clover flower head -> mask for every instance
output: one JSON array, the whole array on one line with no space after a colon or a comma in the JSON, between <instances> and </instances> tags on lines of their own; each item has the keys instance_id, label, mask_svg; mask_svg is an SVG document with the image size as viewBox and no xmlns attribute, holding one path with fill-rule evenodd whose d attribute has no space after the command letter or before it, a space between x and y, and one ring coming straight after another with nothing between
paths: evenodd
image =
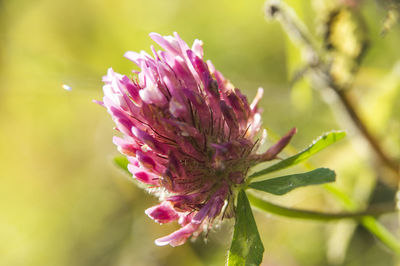
<instances>
[{"instance_id":1,"label":"clover flower head","mask_svg":"<svg viewBox=\"0 0 400 266\"><path fill-rule=\"evenodd\" d=\"M98 102L106 107L116 124L116 129L122 133L123 137L114 137L114 142L122 154L126 155L130 163L128 167L134 178L148 186L149 192L159 197L161 203L146 210L146 214L158 223L168 223L176 220L183 227L169 235L156 240L157 245L182 245L188 238L197 236L204 230L209 230L212 225L224 218L234 217L234 200L237 189L245 183L245 178L250 167L259 162L273 159L289 141L295 130L290 132L264 154L255 154L260 142L256 138L260 130L261 122L260 110L257 105L262 96L262 89L259 89L253 102L250 105L245 96L217 71L211 62L203 60L202 41L195 40L191 48L176 34L164 37L152 32L149 36L165 50L157 51L151 46L153 57L145 52L126 52L125 57L132 61L141 69L134 80L109 69L107 75L103 77L104 102Z\"/></svg>"}]
</instances>

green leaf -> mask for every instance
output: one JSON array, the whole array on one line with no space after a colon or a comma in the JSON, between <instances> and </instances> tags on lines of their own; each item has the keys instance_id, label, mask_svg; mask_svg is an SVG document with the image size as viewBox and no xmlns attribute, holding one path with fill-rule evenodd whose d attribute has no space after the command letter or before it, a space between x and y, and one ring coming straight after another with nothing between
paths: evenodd
<instances>
[{"instance_id":1,"label":"green leaf","mask_svg":"<svg viewBox=\"0 0 400 266\"><path fill-rule=\"evenodd\" d=\"M333 131L325 134L317 139L306 149L295 155L283 160L278 163L268 167L249 176L250 179L261 176L266 174L284 169L297 164L304 161L316 153L346 136L346 133L343 131Z\"/></svg>"},{"instance_id":2,"label":"green leaf","mask_svg":"<svg viewBox=\"0 0 400 266\"><path fill-rule=\"evenodd\" d=\"M278 177L258 182L251 183L248 187L277 195L282 195L287 193L296 188L304 186L321 184L335 181L335 172L329 169L325 168L319 168L309 172Z\"/></svg>"},{"instance_id":3,"label":"green leaf","mask_svg":"<svg viewBox=\"0 0 400 266\"><path fill-rule=\"evenodd\" d=\"M239 193L236 210L236 219L233 237L230 249L228 255L228 260L227 265L230 266L255 265L261 265L264 249L252 212L250 205L245 193L242 189Z\"/></svg>"},{"instance_id":4,"label":"green leaf","mask_svg":"<svg viewBox=\"0 0 400 266\"><path fill-rule=\"evenodd\" d=\"M131 175L131 174L128 169L128 165L129 163L128 159L124 156L115 156L113 160L116 165L121 169L123 170L130 175Z\"/></svg>"}]
</instances>

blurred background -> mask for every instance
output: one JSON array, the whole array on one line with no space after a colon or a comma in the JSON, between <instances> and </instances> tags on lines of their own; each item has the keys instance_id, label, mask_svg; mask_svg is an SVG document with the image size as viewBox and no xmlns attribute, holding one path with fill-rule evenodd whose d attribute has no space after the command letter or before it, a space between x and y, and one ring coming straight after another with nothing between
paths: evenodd
<instances>
[{"instance_id":1,"label":"blurred background","mask_svg":"<svg viewBox=\"0 0 400 266\"><path fill-rule=\"evenodd\" d=\"M304 65L300 52L291 42L278 22L266 22L263 11L264 1L216 0L121 0L105 1L83 0L0 0L0 240L0 265L9 266L170 265L224 265L232 229L232 222L227 222L209 234L207 243L202 239L177 247L157 247L153 241L178 227L174 224L160 226L146 216L144 210L156 203L156 199L135 186L128 176L113 164L112 158L119 153L112 143L113 123L106 111L91 100L102 99L102 77L110 66L120 73L130 74L135 65L122 57L126 50L150 52L151 40L147 34L154 31L167 36L176 30L190 45L196 37L204 41L205 59L211 59L216 67L252 100L259 85L266 90L262 101L264 126L271 130L270 136L282 135L295 125L299 129L292 146L296 149L303 149L322 133L335 129L349 130L349 137L311 159L313 166L334 168L338 175L336 186L361 204L371 201L385 204L394 202L394 190L376 181L378 176L370 149L350 126L341 112L333 111L332 106L305 77L292 86L292 78ZM356 45L368 45L357 69L351 73L352 94L362 116L390 156L400 158L400 27L396 24L396 1L306 1L293 0L285 2L291 5L308 27L320 47L325 47L328 27L334 13L346 4L343 26L338 26L335 40L341 43L341 37L357 33ZM368 232L347 220L328 224L276 217L254 212L265 248L263 265L394 265L398 259ZM269 197L271 201L287 206L322 211L342 211L341 205L322 187L311 187L292 192L283 197ZM381 216L380 221L396 235L398 226L396 214ZM69 91L62 88L63 83L73 88Z\"/></svg>"}]
</instances>

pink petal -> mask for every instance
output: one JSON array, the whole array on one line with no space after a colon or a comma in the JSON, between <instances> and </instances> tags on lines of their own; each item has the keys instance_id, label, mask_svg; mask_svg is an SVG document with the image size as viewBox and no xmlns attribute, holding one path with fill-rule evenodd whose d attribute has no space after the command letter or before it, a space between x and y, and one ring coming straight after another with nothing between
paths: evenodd
<instances>
[{"instance_id":1,"label":"pink petal","mask_svg":"<svg viewBox=\"0 0 400 266\"><path fill-rule=\"evenodd\" d=\"M155 240L155 244L159 246L163 246L169 244L174 247L177 246L184 244L189 237L193 235L193 233L197 231L200 225L201 224L195 224L189 223L189 224L167 236Z\"/></svg>"},{"instance_id":2,"label":"pink petal","mask_svg":"<svg viewBox=\"0 0 400 266\"><path fill-rule=\"evenodd\" d=\"M159 45L167 51L177 55L180 54L178 42L171 37L164 37L157 33L150 33L149 36Z\"/></svg>"},{"instance_id":3,"label":"pink petal","mask_svg":"<svg viewBox=\"0 0 400 266\"><path fill-rule=\"evenodd\" d=\"M143 183L156 186L159 186L159 177L142 169L138 167L131 164L129 164L128 167L129 172L131 172L132 173L134 178Z\"/></svg>"},{"instance_id":4,"label":"pink petal","mask_svg":"<svg viewBox=\"0 0 400 266\"><path fill-rule=\"evenodd\" d=\"M263 95L263 88L259 87L261 88L258 88L255 98L254 97L253 101L250 106L251 110L254 111L257 106L257 105L261 99Z\"/></svg>"},{"instance_id":5,"label":"pink petal","mask_svg":"<svg viewBox=\"0 0 400 266\"><path fill-rule=\"evenodd\" d=\"M261 161L266 161L274 159L276 156L278 154L285 148L290 141L292 137L296 134L297 130L296 128L293 128L274 145L270 148L263 154L261 156Z\"/></svg>"},{"instance_id":6,"label":"pink petal","mask_svg":"<svg viewBox=\"0 0 400 266\"><path fill-rule=\"evenodd\" d=\"M145 211L145 212L148 216L154 220L159 223L168 223L178 219L179 218L178 214L168 202L164 202L159 205L150 208Z\"/></svg>"},{"instance_id":7,"label":"pink petal","mask_svg":"<svg viewBox=\"0 0 400 266\"><path fill-rule=\"evenodd\" d=\"M204 52L203 51L203 42L201 40L195 39L194 44L193 42L192 48L193 52L200 58L203 59Z\"/></svg>"}]
</instances>

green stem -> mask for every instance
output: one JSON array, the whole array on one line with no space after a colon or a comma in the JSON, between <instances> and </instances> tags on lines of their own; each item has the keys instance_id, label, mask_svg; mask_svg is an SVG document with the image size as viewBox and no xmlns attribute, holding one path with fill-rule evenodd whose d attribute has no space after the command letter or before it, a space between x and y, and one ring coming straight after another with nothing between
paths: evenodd
<instances>
[{"instance_id":1,"label":"green stem","mask_svg":"<svg viewBox=\"0 0 400 266\"><path fill-rule=\"evenodd\" d=\"M366 216L368 217L363 217L361 220L361 224L368 230L376 236L381 241L388 247L395 252L400 255L400 245L399 240L392 235L384 226L380 224L377 220L370 216Z\"/></svg>"},{"instance_id":2,"label":"green stem","mask_svg":"<svg viewBox=\"0 0 400 266\"><path fill-rule=\"evenodd\" d=\"M300 49L312 55L307 57L308 59L306 63L308 64L315 75L317 77L323 82L336 94L338 101L340 101L349 117L361 134L370 145L370 146L379 159L387 168L391 170L396 179L388 178L384 181L391 186L395 186L400 179L400 165L398 161L390 157L382 147L378 140L370 131L358 112L356 107L350 98L347 92L349 88L342 88L336 84L329 71L329 66L324 61L323 57L316 47L316 42L312 37L309 31L303 22L298 17L294 10L283 2L277 3L272 1L267 6L266 15L274 18L279 21L291 40L296 44L300 44Z\"/></svg>"},{"instance_id":3,"label":"green stem","mask_svg":"<svg viewBox=\"0 0 400 266\"><path fill-rule=\"evenodd\" d=\"M247 193L248 198L252 206L260 210L270 213L282 216L301 219L324 221L332 221L340 219L354 219L359 221L363 227L364 227L379 239L384 244L394 252L400 255L400 242L382 225L372 216L382 214L391 211L386 209L365 211L366 212L346 213L340 213L334 214L295 209L284 207L265 201L262 199L249 193ZM337 197L345 205L347 209L356 209L357 204L346 196L344 193L331 186L325 185L325 187Z\"/></svg>"},{"instance_id":4,"label":"green stem","mask_svg":"<svg viewBox=\"0 0 400 266\"><path fill-rule=\"evenodd\" d=\"M398 254L400 254L400 241L396 238L382 225L373 217L367 216L362 218L360 221L361 225L374 235L383 243L389 248ZM324 187L325 189L335 196L336 199L340 200L344 207L348 210L354 210L359 209L358 204L344 193L332 185L327 183Z\"/></svg>"},{"instance_id":5,"label":"green stem","mask_svg":"<svg viewBox=\"0 0 400 266\"><path fill-rule=\"evenodd\" d=\"M368 210L363 212L345 213L324 213L313 211L289 208L273 204L262 199L250 193L247 194L249 200L253 206L257 208L266 212L276 214L282 216L301 219L315 220L324 221L328 221L342 219L354 219L359 220L363 223L364 219L372 216L376 216L384 213L396 211L393 208L389 209L382 209ZM374 231L379 231L378 229ZM371 221L368 222L371 223Z\"/></svg>"},{"instance_id":6,"label":"green stem","mask_svg":"<svg viewBox=\"0 0 400 266\"><path fill-rule=\"evenodd\" d=\"M295 43L302 43L306 50L311 52L313 54L312 61L308 62L314 71L316 72L320 69L321 57L313 45L309 38L308 30L292 9L286 6L270 6L270 14L272 17L276 16ZM370 133L363 122L359 118L359 116L351 102L346 98L344 93L340 93L340 90L334 86L333 82L327 82L330 87L337 93L351 119L371 145L374 151L385 165L394 170L399 179L399 165L386 155L374 137ZM362 217L360 223L379 239L388 247L398 254L400 254L400 242L385 228L375 219L372 216ZM331 185L324 185L324 188L328 191L339 201L340 201L347 211L354 211L360 208L359 204L345 193ZM283 211L276 206L273 206L272 210ZM322 72L326 75L326 70L322 68ZM309 218L316 214L307 214ZM319 220L330 220L325 218Z\"/></svg>"},{"instance_id":7,"label":"green stem","mask_svg":"<svg viewBox=\"0 0 400 266\"><path fill-rule=\"evenodd\" d=\"M362 218L360 222L362 226L368 230L371 234L375 235L378 239L395 253L400 254L400 241L397 239L384 227L373 217L368 216ZM338 200L347 211L355 211L360 209L360 205L355 200L351 198L345 193L335 186L328 184L323 185L324 189L328 191L336 200ZM306 169L311 170L316 168L308 162L304 162L303 165ZM274 139L279 139L278 135L272 130L268 129L270 135ZM289 144L286 148L290 150L294 154L299 153L294 147ZM250 200L251 195L248 199Z\"/></svg>"},{"instance_id":8,"label":"green stem","mask_svg":"<svg viewBox=\"0 0 400 266\"><path fill-rule=\"evenodd\" d=\"M246 194L252 206L260 210L270 213L282 216L301 219L324 221L332 221L340 219L353 219L357 220L368 230L373 234L388 247L395 252L400 255L400 243L393 235L372 216L388 212L388 210L373 210L355 213L323 213L312 211L302 210L289 208L273 204L249 193Z\"/></svg>"}]
</instances>

